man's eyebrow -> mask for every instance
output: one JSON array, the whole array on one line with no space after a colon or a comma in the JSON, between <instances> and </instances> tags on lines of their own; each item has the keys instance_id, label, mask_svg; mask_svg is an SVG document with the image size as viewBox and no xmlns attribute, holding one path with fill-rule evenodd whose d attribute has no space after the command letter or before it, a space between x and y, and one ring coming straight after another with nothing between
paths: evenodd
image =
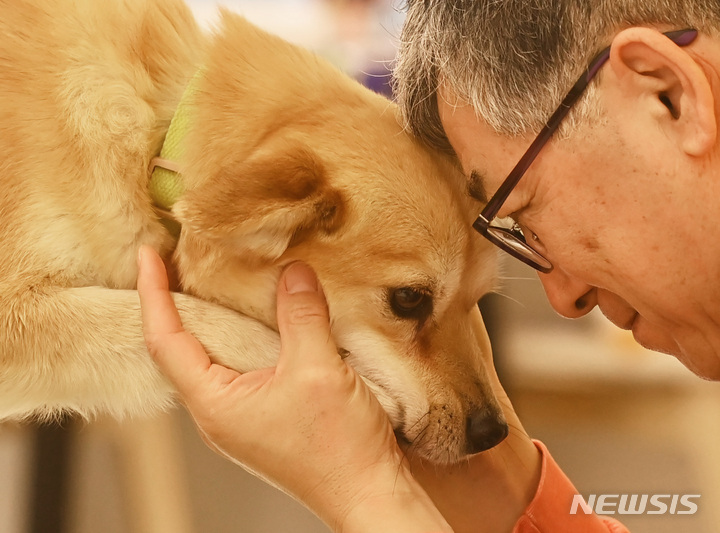
<instances>
[{"instance_id":1,"label":"man's eyebrow","mask_svg":"<svg viewBox=\"0 0 720 533\"><path fill-rule=\"evenodd\" d=\"M487 205L488 197L485 185L485 177L477 170L472 170L469 177L467 187L468 194L482 203Z\"/></svg>"}]
</instances>

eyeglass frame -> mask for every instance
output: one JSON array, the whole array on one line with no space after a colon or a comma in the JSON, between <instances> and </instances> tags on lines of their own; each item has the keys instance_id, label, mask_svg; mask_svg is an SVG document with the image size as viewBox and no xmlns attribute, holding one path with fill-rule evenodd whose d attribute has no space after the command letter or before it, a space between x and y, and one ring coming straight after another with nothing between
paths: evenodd
<instances>
[{"instance_id":1,"label":"eyeglass frame","mask_svg":"<svg viewBox=\"0 0 720 533\"><path fill-rule=\"evenodd\" d=\"M595 56L583 74L574 85L548 120L530 146L485 206L473 224L473 228L494 244L517 259L543 273L550 273L554 269L549 260L528 244L524 235L517 225L510 229L491 225L496 218L497 214L513 190L541 151L556 131L573 106L577 102L600 69L609 60L611 47L608 46ZM698 37L698 31L694 29L685 29L662 33L679 46L688 46ZM510 245L510 240L517 246L527 252L527 256ZM533 259L536 256L540 261Z\"/></svg>"}]
</instances>

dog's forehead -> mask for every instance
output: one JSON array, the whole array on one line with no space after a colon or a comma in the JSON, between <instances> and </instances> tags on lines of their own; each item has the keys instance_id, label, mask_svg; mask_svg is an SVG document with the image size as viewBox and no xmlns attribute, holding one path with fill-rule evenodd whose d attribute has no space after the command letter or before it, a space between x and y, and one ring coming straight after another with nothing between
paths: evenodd
<instances>
[{"instance_id":1,"label":"dog's forehead","mask_svg":"<svg viewBox=\"0 0 720 533\"><path fill-rule=\"evenodd\" d=\"M403 256L422 257L429 271L456 270L475 252L475 246L470 241L478 237L472 229L472 223L480 208L466 193L464 177L460 171L431 152L425 152L413 143L407 159L403 160L401 156L382 158L375 156L362 165L335 169L340 176L330 176L331 183L340 190L347 202L348 214L345 229L350 239L355 239L369 250L371 255L378 259L385 257L391 262L402 261Z\"/></svg>"},{"instance_id":2,"label":"dog's forehead","mask_svg":"<svg viewBox=\"0 0 720 533\"><path fill-rule=\"evenodd\" d=\"M397 145L392 143L364 156L333 161L328 165L330 184L346 192L349 200L361 214L366 208L384 217L392 216L397 223L403 220L414 221L418 224L430 224L451 227L450 220L469 219L478 213L470 214L465 179L460 170L442 159L440 155L424 150L412 142L398 140Z\"/></svg>"},{"instance_id":3,"label":"dog's forehead","mask_svg":"<svg viewBox=\"0 0 720 533\"><path fill-rule=\"evenodd\" d=\"M361 278L371 274L373 284L388 287L424 287L430 289L439 300L448 301L462 292L462 297L478 297L493 288L496 266L496 254L471 227L469 222L450 208L429 213L412 213L407 205L402 208L394 208L389 212L376 211L369 213L362 224L350 224L337 243L337 257L333 260L347 265L348 275L347 281L353 284L364 284Z\"/></svg>"},{"instance_id":4,"label":"dog's forehead","mask_svg":"<svg viewBox=\"0 0 720 533\"><path fill-rule=\"evenodd\" d=\"M326 168L329 185L339 190L347 203L342 246L344 257L355 256L350 250L357 249L357 256L352 259L353 266L366 265L374 271L383 270L387 273L386 285L415 284L434 284L445 293L457 293L466 281L470 282L470 293L478 292L476 278L488 279L495 254L485 249L471 225L482 207L468 195L465 176L455 160L420 143L401 128L388 106L385 116L375 117L371 128L366 120L343 118L342 122L356 120L352 128L346 124L344 142L318 146L318 150Z\"/></svg>"}]
</instances>

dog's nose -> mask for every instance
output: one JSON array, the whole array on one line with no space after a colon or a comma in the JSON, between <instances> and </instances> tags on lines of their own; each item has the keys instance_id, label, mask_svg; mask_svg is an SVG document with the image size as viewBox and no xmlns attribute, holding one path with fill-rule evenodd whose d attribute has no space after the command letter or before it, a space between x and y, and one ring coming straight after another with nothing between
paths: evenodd
<instances>
[{"instance_id":1,"label":"dog's nose","mask_svg":"<svg viewBox=\"0 0 720 533\"><path fill-rule=\"evenodd\" d=\"M473 454L487 450L495 446L501 442L507 437L509 429L507 424L503 417L497 413L487 409L472 411L467 418L466 438L467 442L467 454Z\"/></svg>"}]
</instances>

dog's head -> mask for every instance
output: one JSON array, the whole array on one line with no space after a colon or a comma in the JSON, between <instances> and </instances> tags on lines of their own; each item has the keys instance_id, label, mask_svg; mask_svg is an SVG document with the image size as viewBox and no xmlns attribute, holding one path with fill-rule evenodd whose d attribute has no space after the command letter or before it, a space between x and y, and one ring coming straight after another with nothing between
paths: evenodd
<instances>
[{"instance_id":1,"label":"dog's head","mask_svg":"<svg viewBox=\"0 0 720 533\"><path fill-rule=\"evenodd\" d=\"M401 130L395 105L363 88L313 56L255 29L242 20L226 16L224 32L211 52L206 84L198 92L194 127L187 142L186 193L174 209L184 226L177 253L184 289L234 308L275 328L275 288L282 266L299 259L315 268L329 303L333 335L342 353L373 388L398 432L421 455L438 462L449 462L496 445L508 433L504 417L487 381L487 366L492 364L490 348L475 302L493 287L496 255L470 227L479 207L467 196L464 176L451 158L427 149Z\"/></svg>"}]
</instances>

